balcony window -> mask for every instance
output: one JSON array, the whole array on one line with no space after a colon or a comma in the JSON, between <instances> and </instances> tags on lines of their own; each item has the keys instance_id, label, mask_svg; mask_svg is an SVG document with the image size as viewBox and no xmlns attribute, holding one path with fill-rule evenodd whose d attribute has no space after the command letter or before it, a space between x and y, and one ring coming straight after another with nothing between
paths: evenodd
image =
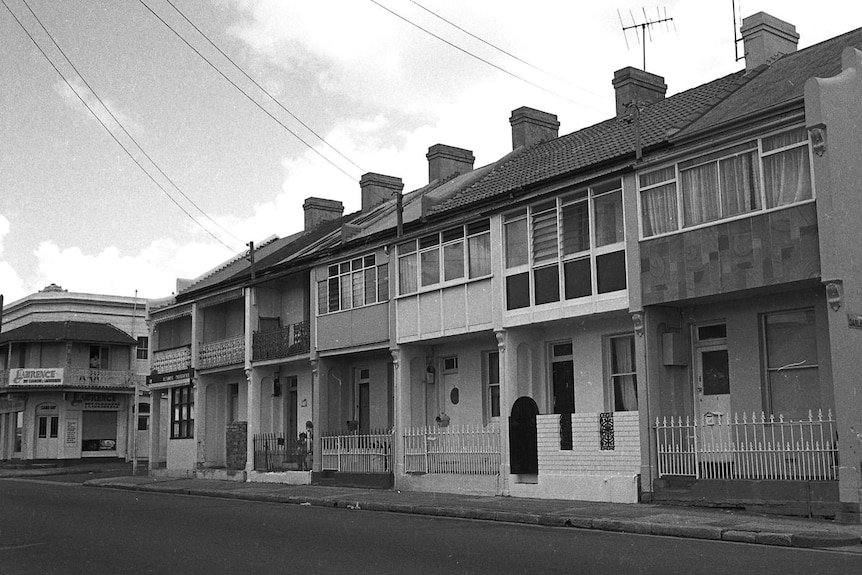
<instances>
[{"instance_id":1,"label":"balcony window","mask_svg":"<svg viewBox=\"0 0 862 575\"><path fill-rule=\"evenodd\" d=\"M467 225L454 227L444 231L424 236L398 245L399 294L403 295L417 292L422 289L463 282L467 277L471 279L491 275L490 240L490 220L484 219Z\"/></svg>"},{"instance_id":2,"label":"balcony window","mask_svg":"<svg viewBox=\"0 0 862 575\"><path fill-rule=\"evenodd\" d=\"M388 263L377 264L376 255L372 254L336 264L328 266L328 278L318 282L318 314L323 314L356 308L388 300Z\"/></svg>"},{"instance_id":3,"label":"balcony window","mask_svg":"<svg viewBox=\"0 0 862 575\"><path fill-rule=\"evenodd\" d=\"M188 385L170 389L171 401L171 439L185 439L194 437L194 395L193 386Z\"/></svg>"},{"instance_id":4,"label":"balcony window","mask_svg":"<svg viewBox=\"0 0 862 575\"><path fill-rule=\"evenodd\" d=\"M639 180L643 237L648 237L673 232L685 228L812 199L813 195L807 133L803 127L740 144L676 164L641 174Z\"/></svg>"},{"instance_id":5,"label":"balcony window","mask_svg":"<svg viewBox=\"0 0 862 575\"><path fill-rule=\"evenodd\" d=\"M509 310L573 299L624 290L626 285L625 243L621 181L614 179L595 186L574 191L506 215L504 219L507 306Z\"/></svg>"}]
</instances>

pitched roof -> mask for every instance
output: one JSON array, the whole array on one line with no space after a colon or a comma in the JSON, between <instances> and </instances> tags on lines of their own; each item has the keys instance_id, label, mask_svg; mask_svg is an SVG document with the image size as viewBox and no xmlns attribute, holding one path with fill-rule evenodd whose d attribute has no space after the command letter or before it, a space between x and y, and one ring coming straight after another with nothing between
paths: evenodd
<instances>
[{"instance_id":1,"label":"pitched roof","mask_svg":"<svg viewBox=\"0 0 862 575\"><path fill-rule=\"evenodd\" d=\"M0 343L15 342L60 342L73 341L95 343L111 343L125 345L135 345L138 341L125 332L110 324L72 321L52 321L50 322L32 322L0 334Z\"/></svg>"},{"instance_id":2,"label":"pitched roof","mask_svg":"<svg viewBox=\"0 0 862 575\"><path fill-rule=\"evenodd\" d=\"M841 73L841 54L844 48L851 46L862 48L862 27L798 51L776 58L766 66L752 79L678 133L677 138L708 129L801 99L804 94L804 84L811 77L831 77Z\"/></svg>"},{"instance_id":3,"label":"pitched roof","mask_svg":"<svg viewBox=\"0 0 862 575\"><path fill-rule=\"evenodd\" d=\"M432 214L448 211L479 201L503 195L527 186L573 172L632 156L635 151L634 133L630 124L618 118L613 118L527 149L497 168L490 174L469 188L433 209ZM737 89L747 80L740 71L646 106L641 111L641 140L643 149L667 141L668 134L687 125L702 113Z\"/></svg>"}]
</instances>

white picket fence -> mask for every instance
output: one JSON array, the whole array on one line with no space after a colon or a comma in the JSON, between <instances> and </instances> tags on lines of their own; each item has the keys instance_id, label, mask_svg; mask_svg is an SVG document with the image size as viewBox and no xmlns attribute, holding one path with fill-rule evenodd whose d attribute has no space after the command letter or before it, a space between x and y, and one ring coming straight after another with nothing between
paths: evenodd
<instances>
[{"instance_id":1,"label":"white picket fence","mask_svg":"<svg viewBox=\"0 0 862 575\"><path fill-rule=\"evenodd\" d=\"M703 479L833 480L837 480L838 459L837 440L833 415L830 410L825 417L821 411L816 417L810 412L807 419L786 422L783 416L743 414L741 420L737 413L732 419L717 414L700 423L685 417L656 419L655 427L659 476L673 475L692 476Z\"/></svg>"},{"instance_id":2,"label":"white picket fence","mask_svg":"<svg viewBox=\"0 0 862 575\"><path fill-rule=\"evenodd\" d=\"M385 473L391 471L391 453L392 431L382 431L377 433L363 434L327 435L321 436L321 464L323 470L356 473Z\"/></svg>"},{"instance_id":3,"label":"white picket fence","mask_svg":"<svg viewBox=\"0 0 862 575\"><path fill-rule=\"evenodd\" d=\"M405 472L410 473L496 475L499 471L501 459L501 444L499 428L495 426L476 426L422 427L405 428L403 435Z\"/></svg>"}]
</instances>

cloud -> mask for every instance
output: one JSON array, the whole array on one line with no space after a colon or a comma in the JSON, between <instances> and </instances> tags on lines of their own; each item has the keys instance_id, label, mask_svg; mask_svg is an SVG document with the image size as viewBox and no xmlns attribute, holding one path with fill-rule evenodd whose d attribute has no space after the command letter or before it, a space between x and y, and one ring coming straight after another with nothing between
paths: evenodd
<instances>
[{"instance_id":1,"label":"cloud","mask_svg":"<svg viewBox=\"0 0 862 575\"><path fill-rule=\"evenodd\" d=\"M26 292L23 281L11 264L4 260L4 239L9 233L11 229L11 225L8 219L0 213L0 292L4 297L5 303L9 303L25 296Z\"/></svg>"},{"instance_id":2,"label":"cloud","mask_svg":"<svg viewBox=\"0 0 862 575\"><path fill-rule=\"evenodd\" d=\"M161 239L153 242L136 254L123 254L117 247L108 247L95 254L84 253L79 247L62 248L50 240L41 242L34 252L36 258L39 278L37 285L57 284L70 291L77 292L120 295L134 295L136 289L139 296L151 298L167 296L174 291L177 277L194 277L202 274L230 257L222 246L195 242L180 244L172 240Z\"/></svg>"},{"instance_id":3,"label":"cloud","mask_svg":"<svg viewBox=\"0 0 862 575\"><path fill-rule=\"evenodd\" d=\"M92 119L94 114L107 126L119 134L120 128L115 128L118 121L131 135L136 137L144 133L142 125L135 121L127 114L122 111L115 103L101 95L101 102L88 87L80 79L76 78L67 83L61 80L54 84L54 88L68 106L79 111ZM82 99L92 113L80 105Z\"/></svg>"}]
</instances>

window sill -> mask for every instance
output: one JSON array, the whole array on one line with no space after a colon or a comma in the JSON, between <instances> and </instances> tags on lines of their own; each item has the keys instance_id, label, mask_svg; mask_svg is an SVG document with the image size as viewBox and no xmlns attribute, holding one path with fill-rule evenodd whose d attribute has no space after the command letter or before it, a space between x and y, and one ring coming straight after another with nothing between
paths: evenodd
<instances>
[{"instance_id":1,"label":"window sill","mask_svg":"<svg viewBox=\"0 0 862 575\"><path fill-rule=\"evenodd\" d=\"M379 301L374 303L366 304L361 306L353 307L347 309L343 309L335 311L323 313L318 313L316 317L320 317L333 316L339 314L356 310L364 309L369 308L380 305L388 304L390 300L386 300L384 301Z\"/></svg>"},{"instance_id":2,"label":"window sill","mask_svg":"<svg viewBox=\"0 0 862 575\"><path fill-rule=\"evenodd\" d=\"M493 274L483 276L464 280L454 280L448 283L436 284L432 286L424 287L414 292L398 295L393 299L404 299L428 293L443 291L450 288L458 287L491 279L493 278Z\"/></svg>"}]
</instances>

